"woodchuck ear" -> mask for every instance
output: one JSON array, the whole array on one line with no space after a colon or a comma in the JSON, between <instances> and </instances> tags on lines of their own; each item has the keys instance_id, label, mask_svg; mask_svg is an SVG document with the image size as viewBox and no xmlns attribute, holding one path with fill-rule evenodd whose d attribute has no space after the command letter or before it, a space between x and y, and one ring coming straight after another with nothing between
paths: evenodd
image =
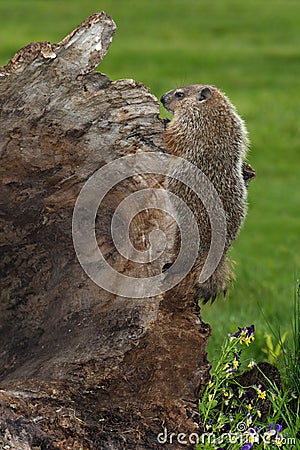
<instances>
[{"instance_id":1,"label":"woodchuck ear","mask_svg":"<svg viewBox=\"0 0 300 450\"><path fill-rule=\"evenodd\" d=\"M212 93L210 89L207 87L203 88L200 92L199 97L199 101L205 101L212 97Z\"/></svg>"}]
</instances>

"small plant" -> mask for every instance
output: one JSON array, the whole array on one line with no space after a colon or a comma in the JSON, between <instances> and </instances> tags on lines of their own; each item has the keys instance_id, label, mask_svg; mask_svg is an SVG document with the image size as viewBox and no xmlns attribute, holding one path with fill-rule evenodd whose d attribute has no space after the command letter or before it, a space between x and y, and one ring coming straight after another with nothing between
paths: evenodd
<instances>
[{"instance_id":1,"label":"small plant","mask_svg":"<svg viewBox=\"0 0 300 450\"><path fill-rule=\"evenodd\" d=\"M241 362L241 355L254 340L254 325L243 328L239 328L237 332L227 337L222 347L220 357L209 382L203 392L199 407L203 430L197 449L240 450L259 449L300 448L296 446L297 435L300 428L299 411L299 395L292 391L286 386L284 390L281 389L280 383L270 379L262 368L263 366L252 361ZM246 385L243 379L249 381ZM275 348L278 356L280 352Z\"/></svg>"},{"instance_id":2,"label":"small plant","mask_svg":"<svg viewBox=\"0 0 300 450\"><path fill-rule=\"evenodd\" d=\"M279 339L277 343L275 345L274 340L274 335L271 333L266 332L265 335L265 339L266 347L262 348L262 351L265 353L270 364L276 364L282 353L282 350L286 341L287 335L288 337L288 332L286 331Z\"/></svg>"},{"instance_id":3,"label":"small plant","mask_svg":"<svg viewBox=\"0 0 300 450\"><path fill-rule=\"evenodd\" d=\"M298 284L295 289L294 306L294 319L292 325L293 335L292 344L289 349L282 345L282 360L281 364L284 375L284 380L286 387L290 389L296 396L298 399L300 396L300 284Z\"/></svg>"}]
</instances>

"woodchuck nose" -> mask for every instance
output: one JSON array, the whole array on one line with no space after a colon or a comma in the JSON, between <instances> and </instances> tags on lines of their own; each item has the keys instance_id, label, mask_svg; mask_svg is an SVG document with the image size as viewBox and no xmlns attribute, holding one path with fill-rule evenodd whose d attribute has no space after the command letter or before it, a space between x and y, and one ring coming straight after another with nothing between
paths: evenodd
<instances>
[{"instance_id":1,"label":"woodchuck nose","mask_svg":"<svg viewBox=\"0 0 300 450\"><path fill-rule=\"evenodd\" d=\"M222 203L226 221L226 237L224 247L219 262L214 271L204 283L199 284L199 294L205 304L208 300L214 301L219 293L225 295L233 275L230 261L226 253L232 242L236 237L246 216L247 206L246 202L247 192L246 188L249 182L255 177L255 173L251 166L244 161L248 148L248 140L246 127L228 98L219 89L211 85L194 84L178 88L168 92L161 97L161 102L166 109L173 114L173 119L167 124L164 139L167 152L178 157L184 158L199 168L213 185ZM171 172L166 188L179 196L192 210L198 224L200 235L200 242L197 260L192 271L199 277L209 251L211 243L211 221L203 204L195 192L173 177ZM177 254L180 247L180 236L178 232L174 250ZM176 170L181 170L179 165Z\"/></svg>"}]
</instances>

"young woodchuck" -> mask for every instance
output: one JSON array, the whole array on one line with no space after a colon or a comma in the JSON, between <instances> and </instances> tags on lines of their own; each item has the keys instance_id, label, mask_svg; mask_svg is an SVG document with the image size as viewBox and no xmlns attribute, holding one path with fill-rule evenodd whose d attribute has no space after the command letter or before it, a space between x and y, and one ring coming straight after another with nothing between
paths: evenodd
<instances>
[{"instance_id":1,"label":"young woodchuck","mask_svg":"<svg viewBox=\"0 0 300 450\"><path fill-rule=\"evenodd\" d=\"M226 256L226 252L237 235L246 214L246 187L255 174L251 166L243 162L246 155L248 144L247 131L243 121L236 112L235 108L224 94L214 86L197 84L186 86L169 91L161 97L161 101L165 108L173 114L173 120L166 126L165 137L166 152L185 159L197 166L208 178L216 190L223 205L226 221L226 240L221 259L212 275L203 283L199 285L199 293L204 302L213 301L219 293L225 294L232 275L229 260ZM200 273L208 254L211 242L211 231L210 220L204 206L195 193L171 176L166 187L180 197L192 210L197 220L200 234L200 243L198 256L193 269L199 278ZM178 234L175 247L176 253L180 247L180 238Z\"/></svg>"}]
</instances>

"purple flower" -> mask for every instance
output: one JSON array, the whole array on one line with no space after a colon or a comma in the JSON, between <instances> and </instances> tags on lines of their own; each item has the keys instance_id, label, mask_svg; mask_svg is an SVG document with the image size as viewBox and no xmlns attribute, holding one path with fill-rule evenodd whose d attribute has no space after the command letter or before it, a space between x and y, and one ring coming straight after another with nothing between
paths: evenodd
<instances>
[{"instance_id":1,"label":"purple flower","mask_svg":"<svg viewBox=\"0 0 300 450\"><path fill-rule=\"evenodd\" d=\"M241 335L241 334L243 330L243 328L238 327L238 331L230 336L237 338Z\"/></svg>"},{"instance_id":2,"label":"purple flower","mask_svg":"<svg viewBox=\"0 0 300 450\"><path fill-rule=\"evenodd\" d=\"M254 443L246 443L248 444L244 444L241 448L241 450L250 450L252 448L253 444Z\"/></svg>"},{"instance_id":3,"label":"purple flower","mask_svg":"<svg viewBox=\"0 0 300 450\"><path fill-rule=\"evenodd\" d=\"M283 431L281 430L283 429L282 425L278 424L276 424L275 428L277 432Z\"/></svg>"},{"instance_id":4,"label":"purple flower","mask_svg":"<svg viewBox=\"0 0 300 450\"><path fill-rule=\"evenodd\" d=\"M250 335L254 335L255 328L253 324L251 326L247 327L247 328L249 335L252 334Z\"/></svg>"},{"instance_id":5,"label":"purple flower","mask_svg":"<svg viewBox=\"0 0 300 450\"><path fill-rule=\"evenodd\" d=\"M237 338L241 336L242 335L247 334L248 336L253 335L254 335L254 325L251 325L251 326L240 328L242 327L238 327L238 331L230 336Z\"/></svg>"},{"instance_id":6,"label":"purple flower","mask_svg":"<svg viewBox=\"0 0 300 450\"><path fill-rule=\"evenodd\" d=\"M246 395L248 400L250 401L254 399L255 397L253 393L254 392L248 391L247 390Z\"/></svg>"},{"instance_id":7,"label":"purple flower","mask_svg":"<svg viewBox=\"0 0 300 450\"><path fill-rule=\"evenodd\" d=\"M231 335L231 337L239 339L240 344L244 343L248 346L254 339L254 325L250 325L252 326L241 328L239 327L238 331L235 333Z\"/></svg>"}]
</instances>

